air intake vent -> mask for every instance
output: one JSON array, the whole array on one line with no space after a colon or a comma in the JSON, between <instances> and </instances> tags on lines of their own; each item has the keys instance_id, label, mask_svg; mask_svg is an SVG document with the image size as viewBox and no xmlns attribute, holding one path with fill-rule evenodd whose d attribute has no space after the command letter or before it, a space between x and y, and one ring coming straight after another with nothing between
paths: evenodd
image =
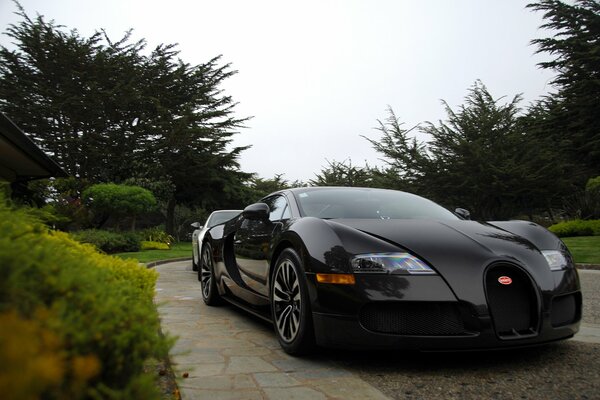
<instances>
[{"instance_id":1,"label":"air intake vent","mask_svg":"<svg viewBox=\"0 0 600 400\"><path fill-rule=\"evenodd\" d=\"M511 339L527 336L537 335L538 317L538 311L537 298L529 276L519 268L511 265L502 264L494 266L488 270L486 277L486 288L488 304L496 332L500 338Z\"/></svg>"},{"instance_id":2,"label":"air intake vent","mask_svg":"<svg viewBox=\"0 0 600 400\"><path fill-rule=\"evenodd\" d=\"M576 321L579 316L579 309L578 304L580 304L580 298L575 293L554 298L552 302L551 317L552 326L557 327L567 325Z\"/></svg>"},{"instance_id":3,"label":"air intake vent","mask_svg":"<svg viewBox=\"0 0 600 400\"><path fill-rule=\"evenodd\" d=\"M457 304L446 302L398 302L392 303L374 302L366 305L362 308L359 316L360 322L366 330L382 333L403 335L436 336L463 335L465 331Z\"/></svg>"}]
</instances>

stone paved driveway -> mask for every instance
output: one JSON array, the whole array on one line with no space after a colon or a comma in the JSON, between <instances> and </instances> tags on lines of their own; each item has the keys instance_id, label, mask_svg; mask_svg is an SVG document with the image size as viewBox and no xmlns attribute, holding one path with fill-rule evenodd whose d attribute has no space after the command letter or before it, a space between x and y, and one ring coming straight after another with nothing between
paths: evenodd
<instances>
[{"instance_id":1,"label":"stone paved driveway","mask_svg":"<svg viewBox=\"0 0 600 400\"><path fill-rule=\"evenodd\" d=\"M155 299L159 307L163 330L179 338L171 353L175 373L179 380L179 387L183 399L301 399L318 400L322 399L375 400L388 398L372 386L323 355L318 354L308 358L295 358L287 355L281 350L271 326L231 306L207 307L201 300L200 287L190 261L165 264L155 267L159 274ZM185 372L189 378L181 378Z\"/></svg>"},{"instance_id":2,"label":"stone paved driveway","mask_svg":"<svg viewBox=\"0 0 600 400\"><path fill-rule=\"evenodd\" d=\"M207 307L202 301L196 273L191 271L191 262L168 263L155 268L160 273L155 300L159 305L163 329L180 338L172 351L172 359L183 399L361 399L466 399L495 398L504 399L599 398L600 350L600 271L580 271L585 307L581 331L574 339L545 347L516 351L466 354L437 354L429 355L394 352L363 353L326 350L310 358L296 358L286 355L280 348L271 326L231 306ZM187 372L189 378L181 378Z\"/></svg>"}]
</instances>

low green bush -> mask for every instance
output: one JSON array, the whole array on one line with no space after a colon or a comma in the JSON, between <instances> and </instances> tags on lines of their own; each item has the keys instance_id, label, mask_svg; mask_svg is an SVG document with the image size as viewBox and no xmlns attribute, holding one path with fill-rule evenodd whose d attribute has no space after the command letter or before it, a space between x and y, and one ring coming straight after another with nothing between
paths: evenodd
<instances>
[{"instance_id":1,"label":"low green bush","mask_svg":"<svg viewBox=\"0 0 600 400\"><path fill-rule=\"evenodd\" d=\"M159 317L152 300L157 273L138 265L137 261L120 259L98 253L92 246L79 243L63 232L51 232L32 216L23 210L15 210L8 206L0 195L0 307L0 392L12 398L76 399L91 398L132 399L160 399L153 377L143 372L143 363L150 358L162 358L167 354L170 342L159 334Z\"/></svg>"},{"instance_id":2,"label":"low green bush","mask_svg":"<svg viewBox=\"0 0 600 400\"><path fill-rule=\"evenodd\" d=\"M585 190L588 192L600 192L600 176L596 176L598 177L590 178L587 182Z\"/></svg>"},{"instance_id":3,"label":"low green bush","mask_svg":"<svg viewBox=\"0 0 600 400\"><path fill-rule=\"evenodd\" d=\"M93 245L98 249L109 254L121 252L135 252L140 250L140 244L141 240L139 235L133 232L116 232L104 230L95 230L91 229L78 231L73 234L73 237L80 242Z\"/></svg>"},{"instance_id":4,"label":"low green bush","mask_svg":"<svg viewBox=\"0 0 600 400\"><path fill-rule=\"evenodd\" d=\"M168 244L160 242L150 241L142 241L141 244L141 250L168 250L171 248Z\"/></svg>"},{"instance_id":5,"label":"low green bush","mask_svg":"<svg viewBox=\"0 0 600 400\"><path fill-rule=\"evenodd\" d=\"M589 236L593 236L600 235L600 220L571 220L552 225L548 229L555 234L560 237Z\"/></svg>"}]
</instances>

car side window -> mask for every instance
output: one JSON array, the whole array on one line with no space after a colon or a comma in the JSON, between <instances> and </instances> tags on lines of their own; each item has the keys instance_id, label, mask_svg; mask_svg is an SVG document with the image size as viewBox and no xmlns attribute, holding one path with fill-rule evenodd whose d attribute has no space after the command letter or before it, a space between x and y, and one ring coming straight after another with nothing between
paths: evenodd
<instances>
[{"instance_id":1,"label":"car side window","mask_svg":"<svg viewBox=\"0 0 600 400\"><path fill-rule=\"evenodd\" d=\"M289 210L287 206L287 200L282 196L276 196L269 198L265 199L264 202L269 205L270 210L269 219L271 221L278 221L285 218L289 218Z\"/></svg>"}]
</instances>

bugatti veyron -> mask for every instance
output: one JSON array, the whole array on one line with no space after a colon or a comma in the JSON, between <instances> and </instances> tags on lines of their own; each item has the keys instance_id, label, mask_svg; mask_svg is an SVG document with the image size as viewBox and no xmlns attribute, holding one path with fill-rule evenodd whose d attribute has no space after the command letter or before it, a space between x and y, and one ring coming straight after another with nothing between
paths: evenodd
<instances>
[{"instance_id":1,"label":"bugatti veyron","mask_svg":"<svg viewBox=\"0 0 600 400\"><path fill-rule=\"evenodd\" d=\"M405 348L421 350L455 350L500 348L535 345L572 337L579 330L582 302L579 280L572 258L564 244L545 228L529 221L505 221L479 222L469 220L465 209L453 213L431 201L405 192L378 189L329 187L325 188L300 188L278 191L245 208L238 217L208 230L204 237L198 274L204 303L215 306L225 300L273 323L280 345L289 354L300 354L310 351L315 345L350 348Z\"/></svg>"}]
</instances>

